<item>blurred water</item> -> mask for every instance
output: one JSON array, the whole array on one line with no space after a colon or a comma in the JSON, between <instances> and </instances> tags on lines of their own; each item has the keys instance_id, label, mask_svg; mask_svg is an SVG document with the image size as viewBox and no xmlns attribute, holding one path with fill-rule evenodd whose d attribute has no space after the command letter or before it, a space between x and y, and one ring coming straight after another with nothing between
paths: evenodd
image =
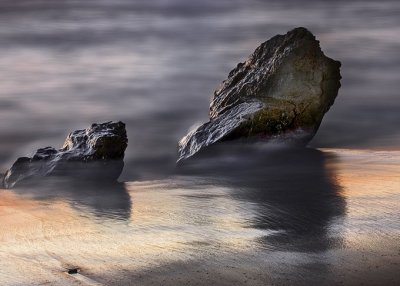
<instances>
[{"instance_id":1,"label":"blurred water","mask_svg":"<svg viewBox=\"0 0 400 286\"><path fill-rule=\"evenodd\" d=\"M398 240L400 233L400 219L398 213L400 201L400 152L384 152L329 150L271 150L253 150L247 162L241 159L242 165L232 164L234 157L221 155L220 166L202 175L188 175L184 172L168 179L125 183L106 186L94 186L58 181L40 187L0 192L0 285L260 285L399 285L400 250ZM202 170L205 165L194 163L186 168L193 174L195 169ZM76 267L80 269L79 275L68 275L64 271ZM253 165L257 158L265 164ZM208 157L197 160L207 162Z\"/></svg>"},{"instance_id":2,"label":"blurred water","mask_svg":"<svg viewBox=\"0 0 400 286\"><path fill-rule=\"evenodd\" d=\"M87 127L92 122L111 120L124 120L128 125L129 145L126 156L126 167L121 180L154 177L171 171L176 157L176 142L194 123L207 120L209 100L212 92L238 62L243 60L262 42L276 34L281 34L297 26L305 26L315 33L327 55L342 62L342 86L335 104L326 117L312 145L320 147L342 147L384 149L398 149L400 115L399 111L400 37L400 2L395 0L363 1L271 1L249 0L189 1L181 0L131 1L126 0L78 1L16 1L2 0L0 7L0 170L6 170L16 157L27 154L37 148L50 145L60 146L68 131Z\"/></svg>"}]
</instances>

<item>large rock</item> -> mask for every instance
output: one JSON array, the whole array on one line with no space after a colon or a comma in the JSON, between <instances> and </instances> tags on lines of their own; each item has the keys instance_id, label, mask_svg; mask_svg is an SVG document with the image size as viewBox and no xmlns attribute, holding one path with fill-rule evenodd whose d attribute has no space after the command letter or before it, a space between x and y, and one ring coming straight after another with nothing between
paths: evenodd
<instances>
[{"instance_id":1,"label":"large rock","mask_svg":"<svg viewBox=\"0 0 400 286\"><path fill-rule=\"evenodd\" d=\"M46 176L70 176L77 177L84 180L88 179L105 180L116 180L122 171L124 154L128 141L124 123L120 122L108 122L99 124L92 124L88 129L74 131L68 135L62 148L58 150L52 147L38 149L32 157L20 157L6 173L3 180L3 184L5 188L11 188L17 183L36 180Z\"/></svg>"},{"instance_id":2,"label":"large rock","mask_svg":"<svg viewBox=\"0 0 400 286\"><path fill-rule=\"evenodd\" d=\"M335 100L340 84L340 63L325 56L313 34L304 28L297 28L284 35L278 35L261 44L244 63L240 63L229 73L228 77L215 92L210 107L210 121L190 132L180 140L178 148L178 161L185 159L193 155L203 148L220 141L237 139L256 140L275 140L304 145L310 141L318 130L323 117Z\"/></svg>"}]
</instances>

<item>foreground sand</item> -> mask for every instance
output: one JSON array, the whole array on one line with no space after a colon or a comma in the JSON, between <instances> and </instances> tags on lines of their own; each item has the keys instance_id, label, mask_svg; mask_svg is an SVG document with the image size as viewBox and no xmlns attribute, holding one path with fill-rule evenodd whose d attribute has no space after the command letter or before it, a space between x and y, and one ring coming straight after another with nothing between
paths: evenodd
<instances>
[{"instance_id":1,"label":"foreground sand","mask_svg":"<svg viewBox=\"0 0 400 286\"><path fill-rule=\"evenodd\" d=\"M330 150L320 152L321 161L312 166L303 162L288 172L292 175L280 177L279 172L254 181L204 177L180 176L158 181L127 182L112 194L54 189L42 194L37 191L0 191L0 285L341 285L399 285L398 270L400 266L400 219L398 211L400 204L400 152L378 152L358 150ZM79 267L79 274L67 274L66 269ZM282 170L288 171L286 164Z\"/></svg>"}]
</instances>

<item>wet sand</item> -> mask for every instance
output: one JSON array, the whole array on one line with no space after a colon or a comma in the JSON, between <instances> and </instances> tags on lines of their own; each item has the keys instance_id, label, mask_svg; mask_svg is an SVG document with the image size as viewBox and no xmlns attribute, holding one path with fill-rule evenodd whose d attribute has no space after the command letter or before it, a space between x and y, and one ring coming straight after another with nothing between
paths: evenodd
<instances>
[{"instance_id":1,"label":"wet sand","mask_svg":"<svg viewBox=\"0 0 400 286\"><path fill-rule=\"evenodd\" d=\"M215 168L208 174L182 173L164 180L132 182L90 189L77 185L67 186L59 182L40 189L0 190L0 285L362 285L399 285L398 270L400 266L400 219L398 211L400 204L400 152L384 151L323 149L303 152L282 150L270 153L262 168L227 169L220 173ZM79 274L68 274L67 269L79 267Z\"/></svg>"}]
</instances>

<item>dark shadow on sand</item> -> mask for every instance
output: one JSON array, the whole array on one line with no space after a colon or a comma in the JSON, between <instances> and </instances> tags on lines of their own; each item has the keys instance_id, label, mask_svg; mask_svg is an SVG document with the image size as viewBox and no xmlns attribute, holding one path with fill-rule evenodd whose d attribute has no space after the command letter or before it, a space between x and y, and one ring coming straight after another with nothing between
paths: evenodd
<instances>
[{"instance_id":1,"label":"dark shadow on sand","mask_svg":"<svg viewBox=\"0 0 400 286\"><path fill-rule=\"evenodd\" d=\"M341 219L345 216L346 202L335 179L335 171L332 163L336 160L334 156L315 149L303 148L292 148L279 146L232 144L222 143L200 154L178 167L180 174L189 175L206 176L209 183L230 188L232 197L238 200L251 202L256 213L249 223L249 227L271 231L269 235L264 236L260 241L264 248L288 251L311 252L324 251L342 244L342 238L329 232L329 226L334 219Z\"/></svg>"},{"instance_id":2,"label":"dark shadow on sand","mask_svg":"<svg viewBox=\"0 0 400 286\"><path fill-rule=\"evenodd\" d=\"M102 180L80 180L75 177L69 177L65 176L59 177L53 176L41 179L39 182L31 182L27 185L12 190L19 194L26 195L34 199L44 201L50 201L60 199L69 203L74 208L83 215L91 215L101 219L126 220L130 219L131 207L131 199L125 187L124 183L106 181Z\"/></svg>"}]
</instances>

